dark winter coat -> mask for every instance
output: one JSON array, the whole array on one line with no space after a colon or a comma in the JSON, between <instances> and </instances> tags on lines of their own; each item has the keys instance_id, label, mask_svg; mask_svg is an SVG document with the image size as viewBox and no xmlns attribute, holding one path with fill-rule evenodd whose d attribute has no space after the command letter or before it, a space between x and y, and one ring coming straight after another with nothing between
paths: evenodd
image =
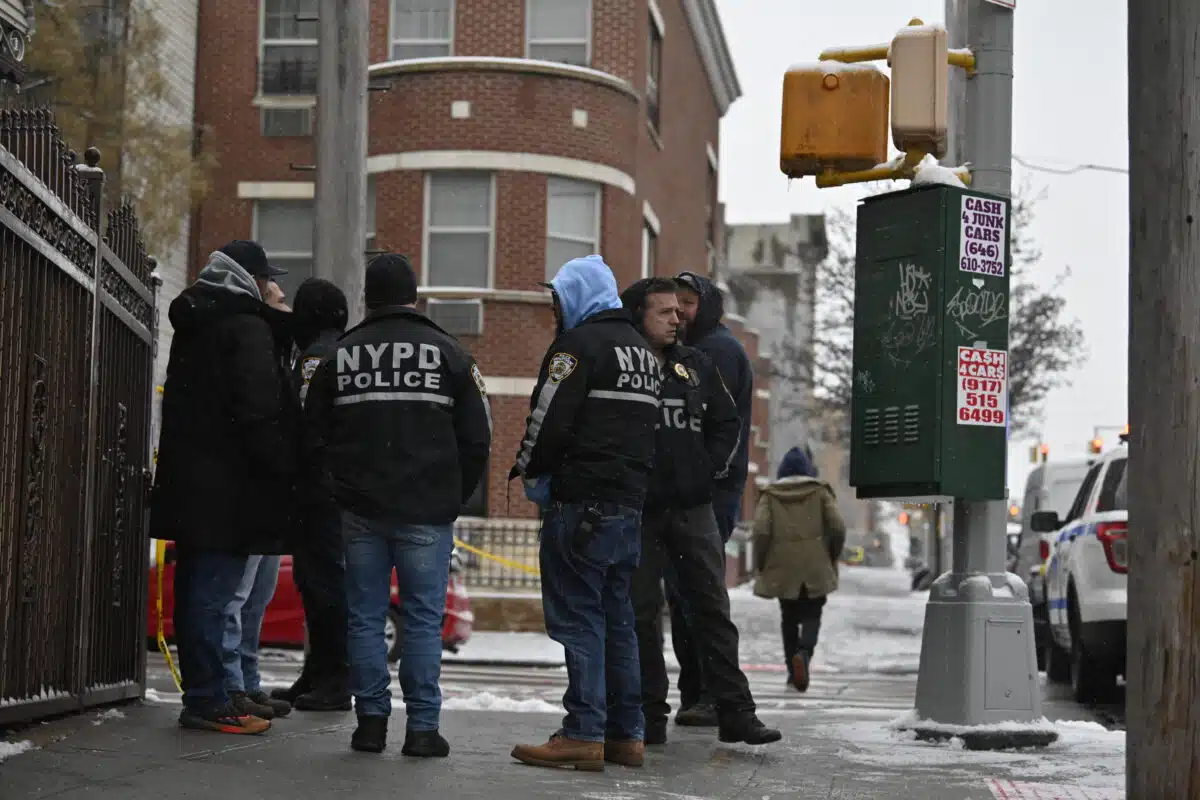
<instances>
[{"instance_id":1,"label":"dark winter coat","mask_svg":"<svg viewBox=\"0 0 1200 800\"><path fill-rule=\"evenodd\" d=\"M397 524L452 524L484 474L490 450L491 416L483 378L471 355L455 339L418 311L403 306L374 309L360 325L346 332L313 374L305 400L305 414L314 449L311 457L319 465L339 506L365 518Z\"/></svg>"},{"instance_id":2,"label":"dark winter coat","mask_svg":"<svg viewBox=\"0 0 1200 800\"><path fill-rule=\"evenodd\" d=\"M741 434L737 452L728 474L716 482L716 489L737 494L742 494L748 474L749 450L753 397L753 368L744 348L734 335L721 321L724 315L724 306L722 294L707 278L693 273L682 273L688 283L699 289L700 299L695 320L686 330L686 344L701 351L715 363L736 406L741 422Z\"/></svg>"},{"instance_id":3,"label":"dark winter coat","mask_svg":"<svg viewBox=\"0 0 1200 800\"><path fill-rule=\"evenodd\" d=\"M663 373L662 407L655 436L654 466L645 505L646 510L670 509L689 509L712 501L713 483L726 475L738 450L741 425L737 410L712 360L698 350L682 346L674 346L668 350Z\"/></svg>"},{"instance_id":4,"label":"dark winter coat","mask_svg":"<svg viewBox=\"0 0 1200 800\"><path fill-rule=\"evenodd\" d=\"M568 503L609 502L640 509L644 501L654 452L654 428L657 418L662 375L657 359L633 323L631 315L623 309L610 268L596 255L565 264L551 283L561 306L564 329L545 354L533 394L527 426L510 478L520 475L529 487L548 477L551 500Z\"/></svg>"},{"instance_id":5,"label":"dark winter coat","mask_svg":"<svg viewBox=\"0 0 1200 800\"><path fill-rule=\"evenodd\" d=\"M169 318L174 330L163 397L161 430L151 508L150 535L185 547L235 553L282 553L289 549L284 540L294 532L293 492L297 466L298 405L280 356L284 335L273 328L253 278L225 254L214 253L195 284L184 290L170 305Z\"/></svg>"}]
</instances>

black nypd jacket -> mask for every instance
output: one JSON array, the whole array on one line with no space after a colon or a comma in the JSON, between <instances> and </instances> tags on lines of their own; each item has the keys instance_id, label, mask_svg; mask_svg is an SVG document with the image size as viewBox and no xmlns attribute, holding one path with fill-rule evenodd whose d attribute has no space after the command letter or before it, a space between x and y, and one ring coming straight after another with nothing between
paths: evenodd
<instances>
[{"instance_id":1,"label":"black nypd jacket","mask_svg":"<svg viewBox=\"0 0 1200 800\"><path fill-rule=\"evenodd\" d=\"M654 466L645 505L647 511L667 509L690 509L711 501L714 482L726 477L739 449L741 425L737 409L713 361L698 349L675 345L666 351L660 415L656 432Z\"/></svg>"},{"instance_id":2,"label":"black nypd jacket","mask_svg":"<svg viewBox=\"0 0 1200 800\"><path fill-rule=\"evenodd\" d=\"M593 314L560 335L546 352L531 401L531 413L511 477L520 474L528 483L549 475L552 500L580 504L605 501L640 509L645 496L654 448L653 430L658 416L658 397L662 379L658 361L624 309L614 309Z\"/></svg>"},{"instance_id":3,"label":"black nypd jacket","mask_svg":"<svg viewBox=\"0 0 1200 800\"><path fill-rule=\"evenodd\" d=\"M312 377L304 404L315 462L320 466L340 507L366 518L398 524L447 524L453 522L485 471L490 447L491 415L482 376L471 355L452 337L422 314L406 306L374 309L362 323L345 333Z\"/></svg>"}]
</instances>

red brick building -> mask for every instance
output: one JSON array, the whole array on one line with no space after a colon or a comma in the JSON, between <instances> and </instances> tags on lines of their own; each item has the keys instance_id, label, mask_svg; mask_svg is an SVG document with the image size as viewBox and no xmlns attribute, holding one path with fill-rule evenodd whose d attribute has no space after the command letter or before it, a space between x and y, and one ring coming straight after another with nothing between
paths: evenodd
<instances>
[{"instance_id":1,"label":"red brick building","mask_svg":"<svg viewBox=\"0 0 1200 800\"><path fill-rule=\"evenodd\" d=\"M495 422L495 452L487 483L470 507L470 515L528 517L533 511L516 485L508 507L505 478L518 445L537 368L554 331L547 296L536 284L571 257L600 252L623 286L647 274L712 269L721 228L717 203L719 120L740 92L713 0L355 0L371 3L370 71L373 84L390 86L370 94L368 161L368 247L406 253L420 269L424 310L472 349L487 379ZM209 196L192 219L191 260L194 270L209 252L235 236L257 238L279 264L290 268L288 291L312 272L313 188L310 175L292 166L313 164L318 24L304 15L317 11L317 0L200 0L196 93L197 146L216 153L220 165Z\"/></svg>"}]
</instances>

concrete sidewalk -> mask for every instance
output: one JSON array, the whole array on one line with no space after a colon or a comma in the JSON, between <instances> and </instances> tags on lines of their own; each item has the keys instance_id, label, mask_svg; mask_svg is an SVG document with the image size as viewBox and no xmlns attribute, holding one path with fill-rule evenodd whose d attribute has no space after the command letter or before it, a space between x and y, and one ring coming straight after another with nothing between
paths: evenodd
<instances>
[{"instance_id":1,"label":"concrete sidewalk","mask_svg":"<svg viewBox=\"0 0 1200 800\"><path fill-rule=\"evenodd\" d=\"M508 755L513 743L543 741L559 722L556 715L468 711L444 711L442 730L452 744L449 760L415 760L400 756L404 715L394 712L389 750L382 756L361 755L348 750L353 714L292 714L263 737L239 737L181 730L175 725L179 706L136 704L32 727L12 739L32 739L35 749L0 762L0 799L14 800L95 798L117 800L158 800L187 797L270 798L486 798L490 800L581 798L612 800L716 798L754 800L829 798L940 800L990 800L997 797L1121 798L1119 775L1097 773L1097 762L1108 759L1110 773L1115 770L1110 741L1094 731L1073 743L1068 735L1049 751L1004 754L978 753L906 740L887 727L895 712L840 708L788 714L763 713L767 721L784 729L784 742L763 748L720 745L713 732L671 728L671 743L651 750L644 769L610 767L602 775L533 768L514 763ZM1092 784L1093 790L1063 789L1052 795L1021 781Z\"/></svg>"}]
</instances>

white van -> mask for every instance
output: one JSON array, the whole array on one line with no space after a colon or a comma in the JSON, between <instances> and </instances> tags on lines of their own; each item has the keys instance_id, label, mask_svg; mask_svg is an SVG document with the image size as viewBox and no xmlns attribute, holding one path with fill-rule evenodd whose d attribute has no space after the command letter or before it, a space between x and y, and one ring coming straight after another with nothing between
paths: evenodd
<instances>
[{"instance_id":1,"label":"white van","mask_svg":"<svg viewBox=\"0 0 1200 800\"><path fill-rule=\"evenodd\" d=\"M1036 467L1028 476L1021 511L1021 532L1013 572L1028 584L1033 612L1039 667L1043 667L1043 652L1049 641L1049 633L1044 580L1044 565L1053 548L1054 534L1038 534L1031 529L1030 522L1034 514L1040 511L1053 511L1064 519L1095 458L1049 461Z\"/></svg>"}]
</instances>

